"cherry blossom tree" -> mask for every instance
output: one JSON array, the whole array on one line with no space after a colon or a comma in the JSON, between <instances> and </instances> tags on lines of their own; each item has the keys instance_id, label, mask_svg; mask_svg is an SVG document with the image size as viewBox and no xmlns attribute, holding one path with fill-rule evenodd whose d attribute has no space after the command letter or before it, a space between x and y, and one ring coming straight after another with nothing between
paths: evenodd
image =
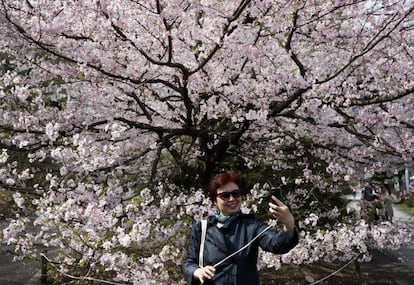
<instances>
[{"instance_id":1,"label":"cherry blossom tree","mask_svg":"<svg viewBox=\"0 0 414 285\"><path fill-rule=\"evenodd\" d=\"M0 0L0 44L2 48L0 173L1 188L11 190L17 208L23 212L33 206L38 233L24 231L29 218L19 214L3 232L3 240L17 245L17 250L27 255L37 255L35 244L39 242L59 252L54 260L61 279L95 279L134 284L169 284L169 280L181 282L176 269L181 261L189 226L193 220L205 216L211 207L202 190L210 177L232 161L251 171L265 167L273 170L276 178L295 187L286 195L291 207L298 215L302 238L299 246L279 259L262 254L264 265L279 267L282 262L299 263L336 259L349 260L363 254L362 260L368 259L367 247L396 248L412 239L412 231L407 224L386 224L369 227L362 221L356 224L334 207L320 207L324 201L312 198L340 191L338 185L344 181L355 181L373 172L389 172L413 165L414 147L413 44L414 2L410 0L249 1L193 0L147 1L122 0L70 1ZM256 211L255 203L262 200L269 185L264 182L253 186L245 202L246 210ZM324 228L323 219L331 221L329 228Z\"/></svg>"}]
</instances>

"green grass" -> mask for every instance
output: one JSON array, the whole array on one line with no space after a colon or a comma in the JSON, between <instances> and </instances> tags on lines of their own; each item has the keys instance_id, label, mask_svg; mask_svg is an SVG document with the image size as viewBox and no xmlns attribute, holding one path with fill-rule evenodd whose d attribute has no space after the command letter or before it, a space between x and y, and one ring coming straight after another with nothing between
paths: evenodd
<instances>
[{"instance_id":1,"label":"green grass","mask_svg":"<svg viewBox=\"0 0 414 285\"><path fill-rule=\"evenodd\" d=\"M414 207L412 207L409 205L403 203L399 205L400 208L405 211L410 213L414 214Z\"/></svg>"},{"instance_id":2,"label":"green grass","mask_svg":"<svg viewBox=\"0 0 414 285\"><path fill-rule=\"evenodd\" d=\"M413 213L414 215L414 194L412 193L407 197L406 197L400 205L399 205L401 209L410 213Z\"/></svg>"}]
</instances>

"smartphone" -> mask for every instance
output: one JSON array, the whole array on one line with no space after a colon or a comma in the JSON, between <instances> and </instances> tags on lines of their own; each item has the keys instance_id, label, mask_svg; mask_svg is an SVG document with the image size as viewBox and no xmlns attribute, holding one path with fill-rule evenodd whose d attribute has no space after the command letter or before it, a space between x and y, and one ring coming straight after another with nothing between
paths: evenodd
<instances>
[{"instance_id":1,"label":"smartphone","mask_svg":"<svg viewBox=\"0 0 414 285\"><path fill-rule=\"evenodd\" d=\"M272 197L273 196L274 196L279 200L283 202L283 198L282 191L280 188L276 187L272 187L270 191Z\"/></svg>"}]
</instances>

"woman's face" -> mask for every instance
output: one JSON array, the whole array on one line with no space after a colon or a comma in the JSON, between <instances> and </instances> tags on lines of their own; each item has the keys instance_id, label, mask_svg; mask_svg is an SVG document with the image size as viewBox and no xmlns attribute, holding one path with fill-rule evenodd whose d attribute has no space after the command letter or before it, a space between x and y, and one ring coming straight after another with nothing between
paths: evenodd
<instances>
[{"instance_id":1,"label":"woman's face","mask_svg":"<svg viewBox=\"0 0 414 285\"><path fill-rule=\"evenodd\" d=\"M219 211L222 216L229 216L235 214L239 212L241 207L241 191L236 183L230 182L217 189L216 204Z\"/></svg>"}]
</instances>

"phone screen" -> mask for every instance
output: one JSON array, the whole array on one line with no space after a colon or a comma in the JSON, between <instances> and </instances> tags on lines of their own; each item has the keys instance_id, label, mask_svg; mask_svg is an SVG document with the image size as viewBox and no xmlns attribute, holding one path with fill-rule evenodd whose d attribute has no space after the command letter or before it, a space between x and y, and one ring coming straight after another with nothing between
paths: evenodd
<instances>
[{"instance_id":1,"label":"phone screen","mask_svg":"<svg viewBox=\"0 0 414 285\"><path fill-rule=\"evenodd\" d=\"M271 195L276 197L279 200L283 202L283 198L282 191L280 188L274 187L273 187L270 192L271 192Z\"/></svg>"}]
</instances>

